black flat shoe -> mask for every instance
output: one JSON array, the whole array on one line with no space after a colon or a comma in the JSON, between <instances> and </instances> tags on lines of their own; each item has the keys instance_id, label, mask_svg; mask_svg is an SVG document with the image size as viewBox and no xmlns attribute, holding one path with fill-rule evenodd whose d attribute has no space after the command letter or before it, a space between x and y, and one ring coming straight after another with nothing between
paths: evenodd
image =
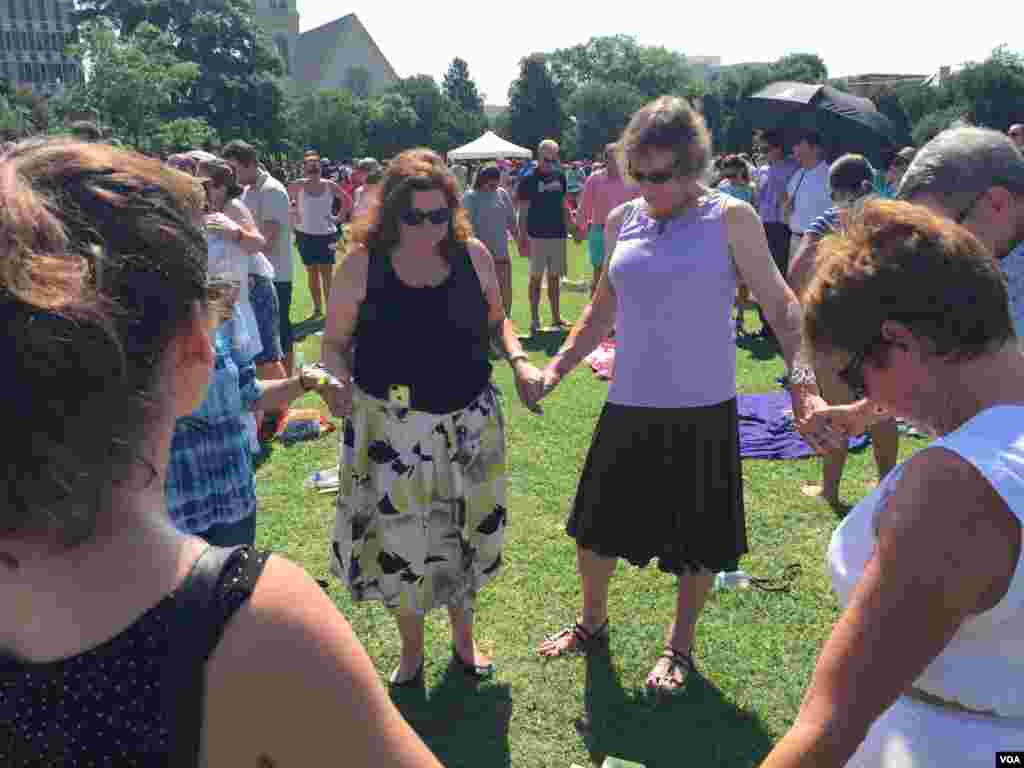
<instances>
[{"instance_id":1,"label":"black flat shoe","mask_svg":"<svg viewBox=\"0 0 1024 768\"><path fill-rule=\"evenodd\" d=\"M425 658L421 662L416 672L409 678L400 682L395 680L398 669L394 671L389 679L389 685L393 688L409 688L422 687L424 684L424 674Z\"/></svg>"},{"instance_id":2,"label":"black flat shoe","mask_svg":"<svg viewBox=\"0 0 1024 768\"><path fill-rule=\"evenodd\" d=\"M459 669L465 674L478 680L483 680L492 678L496 672L496 667L493 663L483 666L478 666L464 661L453 645L453 659Z\"/></svg>"}]
</instances>

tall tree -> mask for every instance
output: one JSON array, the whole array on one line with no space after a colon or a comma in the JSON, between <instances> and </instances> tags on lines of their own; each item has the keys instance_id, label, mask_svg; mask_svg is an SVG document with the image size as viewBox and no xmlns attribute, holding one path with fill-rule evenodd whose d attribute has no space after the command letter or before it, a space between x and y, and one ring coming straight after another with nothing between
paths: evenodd
<instances>
[{"instance_id":1,"label":"tall tree","mask_svg":"<svg viewBox=\"0 0 1024 768\"><path fill-rule=\"evenodd\" d=\"M175 51L175 42L169 33L161 31L149 23L139 24L132 34L118 35L110 21L99 19L79 26L79 43L71 47L71 54L87 63L85 80L70 86L71 91L78 91L77 101L98 110L102 121L112 126L117 134L139 147L147 146L161 119L168 119L185 97L186 90L200 77L198 64L180 60Z\"/></svg>"},{"instance_id":2,"label":"tall tree","mask_svg":"<svg viewBox=\"0 0 1024 768\"><path fill-rule=\"evenodd\" d=\"M642 106L646 97L637 89L629 85L593 82L579 88L568 100L567 108L571 118L575 120L575 147L577 156L592 157L600 153L608 142L617 140L632 114Z\"/></svg>"},{"instance_id":3,"label":"tall tree","mask_svg":"<svg viewBox=\"0 0 1024 768\"><path fill-rule=\"evenodd\" d=\"M461 58L455 56L443 78L443 86L444 94L452 101L461 107L464 112L469 113L478 112L483 113L484 100L478 91L476 84L470 76L468 63Z\"/></svg>"},{"instance_id":4,"label":"tall tree","mask_svg":"<svg viewBox=\"0 0 1024 768\"><path fill-rule=\"evenodd\" d=\"M140 24L147 22L168 33L174 41L177 55L181 60L194 62L200 66L200 76L188 91L175 117L202 117L224 138L246 138L271 147L282 140L284 133L285 96L279 80L284 71L283 61L267 35L254 20L251 0L102 0L79 0L76 18L79 22L99 18L110 19L119 33L131 35Z\"/></svg>"},{"instance_id":5,"label":"tall tree","mask_svg":"<svg viewBox=\"0 0 1024 768\"><path fill-rule=\"evenodd\" d=\"M772 75L773 81L790 81L810 83L824 83L828 78L827 67L819 55L811 53L793 53L779 59L772 66L773 71Z\"/></svg>"},{"instance_id":6,"label":"tall tree","mask_svg":"<svg viewBox=\"0 0 1024 768\"><path fill-rule=\"evenodd\" d=\"M534 148L545 138L559 138L567 121L558 89L549 71L544 54L535 53L521 60L519 77L510 85L509 94L508 125L512 141L522 146Z\"/></svg>"},{"instance_id":7,"label":"tall tree","mask_svg":"<svg viewBox=\"0 0 1024 768\"><path fill-rule=\"evenodd\" d=\"M647 101L665 94L692 96L701 92L701 85L683 54L660 47L641 46L632 36L618 35L593 37L586 43L554 51L547 59L552 78L558 87L561 98L567 98L580 88L595 82L626 84L640 92Z\"/></svg>"},{"instance_id":8,"label":"tall tree","mask_svg":"<svg viewBox=\"0 0 1024 768\"><path fill-rule=\"evenodd\" d=\"M363 132L367 106L366 102L356 98L349 90L339 89L308 95L299 102L297 113L302 118L296 122L296 137L302 146L315 148L323 155L338 159L354 158L362 153L366 141Z\"/></svg>"},{"instance_id":9,"label":"tall tree","mask_svg":"<svg viewBox=\"0 0 1024 768\"><path fill-rule=\"evenodd\" d=\"M366 138L366 149L369 154L380 159L388 158L405 149L421 143L418 139L419 134L417 114L405 97L400 92L392 91L368 102L363 134Z\"/></svg>"}]
</instances>

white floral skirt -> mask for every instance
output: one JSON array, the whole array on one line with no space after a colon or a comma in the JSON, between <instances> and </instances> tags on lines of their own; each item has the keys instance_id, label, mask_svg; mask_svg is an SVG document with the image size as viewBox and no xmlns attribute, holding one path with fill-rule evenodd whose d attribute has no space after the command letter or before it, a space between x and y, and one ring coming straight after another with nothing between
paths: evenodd
<instances>
[{"instance_id":1,"label":"white floral skirt","mask_svg":"<svg viewBox=\"0 0 1024 768\"><path fill-rule=\"evenodd\" d=\"M352 416L345 421L340 448L339 491L331 557L332 572L346 583L355 600L379 600L402 615L421 615L442 604L471 608L479 590L500 571L507 516L504 422L495 387L489 384L467 408L445 415L416 411L355 391Z\"/></svg>"}]
</instances>

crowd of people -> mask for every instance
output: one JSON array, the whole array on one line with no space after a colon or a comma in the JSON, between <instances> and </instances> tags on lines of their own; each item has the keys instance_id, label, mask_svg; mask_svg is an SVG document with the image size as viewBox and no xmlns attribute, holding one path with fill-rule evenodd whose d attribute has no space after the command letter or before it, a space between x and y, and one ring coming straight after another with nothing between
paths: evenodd
<instances>
[{"instance_id":1,"label":"crowd of people","mask_svg":"<svg viewBox=\"0 0 1024 768\"><path fill-rule=\"evenodd\" d=\"M351 764L414 767L440 765L394 706L357 637L325 593L300 567L255 547L257 498L251 456L257 432L302 394L315 391L344 423L339 440L339 490L330 550L332 571L357 601L380 600L395 616L402 652L390 686L423 686L425 616L447 608L455 667L472 679L492 678L499 669L474 643L477 596L501 573L508 520L505 414L492 378L495 353L512 368L519 401L540 416L563 379L614 331L618 358L564 527L576 550L582 610L537 647L541 657L599 653L610 643L609 590L619 559L677 576L676 609L643 685L658 696L681 693L695 668L694 639L715 572L730 568L748 551L736 392L737 293L748 290L782 352L795 425L823 458L822 497L836 504L848 436L872 431L880 484L837 527L826 555L842 613L822 651L796 721L764 761L771 768L826 765L885 768L989 766L996 752L1024 747L1023 567L1024 356L1018 343L1024 308L1024 129L953 128L919 149L899 148L883 174L858 154L828 162L816 132L800 134L789 157L781 134L761 134L762 165L738 154L715 159L704 119L683 99L665 96L639 109L598 168L570 183L553 140L540 143L537 164L514 176L497 163L463 179L430 149L410 149L382 164L366 157L343 184L315 152L305 155L301 180L284 183L267 172L253 146L235 140L214 155L149 159L107 144L67 138L22 142L0 160L0 304L5 330L0 354L13 368L5 422L20 447L8 460L0 518L0 675L0 760L9 765L318 765L343 746ZM538 330L542 277L556 326L568 238L586 239L595 274L591 301L543 369L534 367L510 318L509 236L528 259L532 332ZM290 324L293 234L325 318L321 363L295 369ZM898 465L895 418L929 431L935 441ZM333 269L340 236L346 255Z\"/></svg>"}]
</instances>

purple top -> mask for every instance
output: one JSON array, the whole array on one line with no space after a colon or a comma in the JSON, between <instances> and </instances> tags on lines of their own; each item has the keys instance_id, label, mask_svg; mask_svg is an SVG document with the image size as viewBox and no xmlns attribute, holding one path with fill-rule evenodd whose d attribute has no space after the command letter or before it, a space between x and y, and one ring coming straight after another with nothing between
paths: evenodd
<instances>
[{"instance_id":1,"label":"purple top","mask_svg":"<svg viewBox=\"0 0 1024 768\"><path fill-rule=\"evenodd\" d=\"M736 396L736 355L732 309L738 281L723 217L728 197L712 190L696 206L664 224L649 217L644 201L634 201L627 209L610 263L609 278L617 298L615 373L607 399L615 404L660 408L700 407L720 403Z\"/></svg>"},{"instance_id":2,"label":"purple top","mask_svg":"<svg viewBox=\"0 0 1024 768\"><path fill-rule=\"evenodd\" d=\"M783 210L783 198L788 180L799 167L795 161L785 158L783 161L762 169L761 180L759 192L759 213L764 223L784 223Z\"/></svg>"}]
</instances>

